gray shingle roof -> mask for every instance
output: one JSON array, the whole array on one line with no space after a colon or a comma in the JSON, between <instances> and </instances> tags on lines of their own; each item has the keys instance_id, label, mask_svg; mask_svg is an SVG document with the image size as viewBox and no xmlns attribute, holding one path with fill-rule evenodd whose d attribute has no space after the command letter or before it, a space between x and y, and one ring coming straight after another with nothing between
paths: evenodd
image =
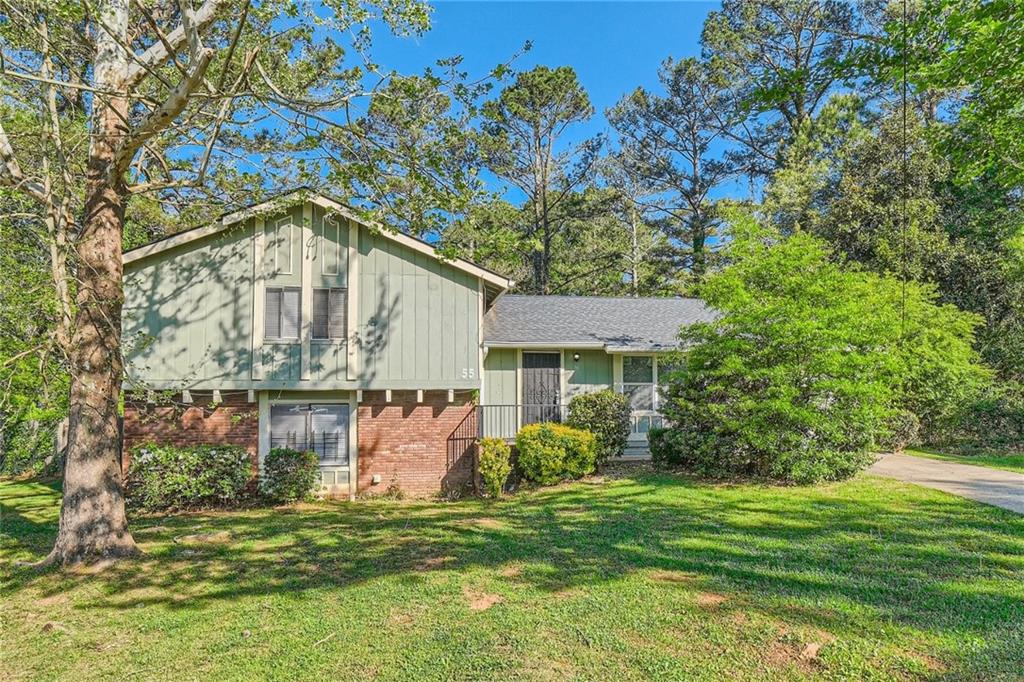
<instances>
[{"instance_id":1,"label":"gray shingle roof","mask_svg":"<svg viewBox=\"0 0 1024 682\"><path fill-rule=\"evenodd\" d=\"M714 319L715 313L698 299L674 298L630 298L563 296L535 296L506 294L499 298L484 317L483 335L485 345L548 344L559 346L601 346L611 350L661 350L675 347L681 325Z\"/></svg>"}]
</instances>

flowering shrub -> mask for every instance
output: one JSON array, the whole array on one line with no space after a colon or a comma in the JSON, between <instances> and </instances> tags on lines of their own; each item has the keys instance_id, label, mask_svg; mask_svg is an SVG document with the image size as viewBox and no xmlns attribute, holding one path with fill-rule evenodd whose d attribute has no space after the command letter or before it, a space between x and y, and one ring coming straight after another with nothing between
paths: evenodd
<instances>
[{"instance_id":1,"label":"flowering shrub","mask_svg":"<svg viewBox=\"0 0 1024 682\"><path fill-rule=\"evenodd\" d=\"M251 457L243 447L228 445L204 445L181 448L169 445L144 444L133 449L126 484L126 500L130 507L147 511L235 505L246 498L249 484L253 477Z\"/></svg>"}]
</instances>

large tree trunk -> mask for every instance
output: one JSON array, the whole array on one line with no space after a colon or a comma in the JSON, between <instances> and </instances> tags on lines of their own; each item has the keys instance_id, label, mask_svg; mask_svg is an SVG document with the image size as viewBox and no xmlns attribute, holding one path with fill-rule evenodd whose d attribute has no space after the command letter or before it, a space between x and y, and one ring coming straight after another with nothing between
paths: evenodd
<instances>
[{"instance_id":1,"label":"large tree trunk","mask_svg":"<svg viewBox=\"0 0 1024 682\"><path fill-rule=\"evenodd\" d=\"M127 98L117 96L94 102L82 233L77 244L77 310L69 352L71 374L69 428L62 505L57 539L46 563L67 564L136 555L138 551L127 524L123 492L118 412L123 366L121 354L121 320L123 299L121 254L125 193L121 178L111 171L128 114ZM122 87L129 60L121 45L127 44L128 0L108 0L100 6L98 14L106 29L96 30L95 78L98 90L112 92Z\"/></svg>"}]
</instances>

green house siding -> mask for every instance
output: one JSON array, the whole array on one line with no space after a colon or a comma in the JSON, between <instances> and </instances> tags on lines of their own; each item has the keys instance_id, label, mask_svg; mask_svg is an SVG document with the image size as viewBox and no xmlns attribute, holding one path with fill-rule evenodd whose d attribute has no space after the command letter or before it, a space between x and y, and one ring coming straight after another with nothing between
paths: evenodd
<instances>
[{"instance_id":1,"label":"green house siding","mask_svg":"<svg viewBox=\"0 0 1024 682\"><path fill-rule=\"evenodd\" d=\"M360 270L358 335L360 340L360 382L368 386L384 386L416 388L474 388L479 386L479 336L480 296L477 278L365 228L360 228Z\"/></svg>"},{"instance_id":2,"label":"green house siding","mask_svg":"<svg viewBox=\"0 0 1024 682\"><path fill-rule=\"evenodd\" d=\"M492 405L513 405L518 403L517 380L517 351L513 349L491 349L486 356L484 362L484 379L482 403Z\"/></svg>"},{"instance_id":3,"label":"green house siding","mask_svg":"<svg viewBox=\"0 0 1024 682\"><path fill-rule=\"evenodd\" d=\"M249 378L251 365L252 269L252 222L244 223L191 244L157 254L126 269L123 327L128 376L133 380L148 382L218 383L244 381Z\"/></svg>"},{"instance_id":4,"label":"green house siding","mask_svg":"<svg viewBox=\"0 0 1024 682\"><path fill-rule=\"evenodd\" d=\"M578 394L612 388L613 374L612 356L601 350L564 350L563 355L563 366L565 374L566 395L564 399L567 401ZM579 353L579 361L574 360L573 355Z\"/></svg>"},{"instance_id":5,"label":"green house siding","mask_svg":"<svg viewBox=\"0 0 1024 682\"><path fill-rule=\"evenodd\" d=\"M272 215L251 218L221 231L126 264L124 324L129 382L157 389L169 388L340 389L472 389L480 386L480 287L478 277L359 225L358 249L349 249L351 222L328 215L322 207L308 202ZM348 289L348 306L356 306L354 328L347 329L347 338L325 341L306 338L289 342L263 340L254 344L254 236L263 224L262 287L302 286L304 269L308 276L303 305L312 300L311 289L332 287ZM355 339L357 360L349 373L349 339ZM352 287L349 273L359 273Z\"/></svg>"}]
</instances>

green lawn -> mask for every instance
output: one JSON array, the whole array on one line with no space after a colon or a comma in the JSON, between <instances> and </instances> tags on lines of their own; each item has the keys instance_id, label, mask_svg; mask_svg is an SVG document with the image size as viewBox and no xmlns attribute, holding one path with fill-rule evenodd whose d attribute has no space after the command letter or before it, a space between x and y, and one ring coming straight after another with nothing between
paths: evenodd
<instances>
[{"instance_id":1,"label":"green lawn","mask_svg":"<svg viewBox=\"0 0 1024 682\"><path fill-rule=\"evenodd\" d=\"M138 519L133 526L147 558L96 573L36 574L12 561L40 559L52 540L59 499L53 488L37 483L0 483L0 679L429 679L925 679L1020 679L1024 668L1024 516L875 477L813 488L778 488L753 485L704 485L673 476L649 474L615 481L582 483L519 495L507 501L330 503L285 509Z\"/></svg>"},{"instance_id":2,"label":"green lawn","mask_svg":"<svg viewBox=\"0 0 1024 682\"><path fill-rule=\"evenodd\" d=\"M906 454L957 463L973 465L1024 473L1024 453L1018 454L988 453L969 454L953 454L933 450L917 449L907 449Z\"/></svg>"}]
</instances>

